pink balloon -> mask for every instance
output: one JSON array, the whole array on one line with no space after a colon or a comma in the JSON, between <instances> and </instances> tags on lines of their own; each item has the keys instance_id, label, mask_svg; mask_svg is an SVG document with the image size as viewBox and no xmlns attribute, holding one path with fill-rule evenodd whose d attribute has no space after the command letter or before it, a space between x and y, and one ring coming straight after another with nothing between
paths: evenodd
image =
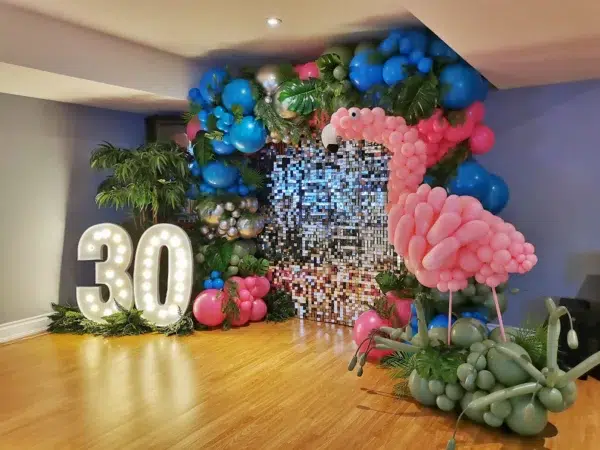
<instances>
[{"instance_id":1,"label":"pink balloon","mask_svg":"<svg viewBox=\"0 0 600 450\"><path fill-rule=\"evenodd\" d=\"M427 249L427 242L423 236L414 235L410 240L408 248L408 253L410 261L419 262L423 259Z\"/></svg>"},{"instance_id":2,"label":"pink balloon","mask_svg":"<svg viewBox=\"0 0 600 450\"><path fill-rule=\"evenodd\" d=\"M246 289L242 289L238 291L238 296L241 302L250 302L255 299L254 298L254 297L250 291Z\"/></svg>"},{"instance_id":3,"label":"pink balloon","mask_svg":"<svg viewBox=\"0 0 600 450\"><path fill-rule=\"evenodd\" d=\"M241 277L237 276L233 276L226 280L226 285L231 285L235 283L236 287L236 290L239 294L239 291L246 288L245 283L245 279Z\"/></svg>"},{"instance_id":4,"label":"pink balloon","mask_svg":"<svg viewBox=\"0 0 600 450\"><path fill-rule=\"evenodd\" d=\"M492 260L493 256L493 250L489 247L485 246L481 246L477 251L477 256L479 260L485 263L489 262Z\"/></svg>"},{"instance_id":5,"label":"pink balloon","mask_svg":"<svg viewBox=\"0 0 600 450\"><path fill-rule=\"evenodd\" d=\"M458 260L460 267L467 272L473 273L478 271L481 267L482 263L475 253L464 248L459 251Z\"/></svg>"},{"instance_id":6,"label":"pink balloon","mask_svg":"<svg viewBox=\"0 0 600 450\"><path fill-rule=\"evenodd\" d=\"M386 319L382 319L375 310L370 310L362 313L355 321L352 333L354 342L358 347L366 339L367 339L372 331L381 327L382 326L391 326L391 322ZM372 362L378 361L381 357L394 353L390 350L371 350L368 355L368 360ZM359 352L363 354L366 350L368 345L368 340L360 347Z\"/></svg>"},{"instance_id":7,"label":"pink balloon","mask_svg":"<svg viewBox=\"0 0 600 450\"><path fill-rule=\"evenodd\" d=\"M199 294L194 301L193 308L193 314L197 321L207 326L218 326L223 322L226 316L222 311L224 303L228 301L228 296L226 292L215 289L207 289Z\"/></svg>"},{"instance_id":8,"label":"pink balloon","mask_svg":"<svg viewBox=\"0 0 600 450\"><path fill-rule=\"evenodd\" d=\"M309 62L303 65L299 65L294 67L294 69L298 75L301 80L307 80L310 78L319 78L320 73L317 64L313 61L314 62Z\"/></svg>"},{"instance_id":9,"label":"pink balloon","mask_svg":"<svg viewBox=\"0 0 600 450\"><path fill-rule=\"evenodd\" d=\"M451 235L457 230L461 223L461 219L459 215L453 212L442 213L433 225L427 234L427 240L433 247Z\"/></svg>"},{"instance_id":10,"label":"pink balloon","mask_svg":"<svg viewBox=\"0 0 600 450\"><path fill-rule=\"evenodd\" d=\"M434 288L437 284L439 280L439 271L431 271L423 269L418 269L420 270L416 270L415 275L418 281L423 285L427 287Z\"/></svg>"},{"instance_id":11,"label":"pink balloon","mask_svg":"<svg viewBox=\"0 0 600 450\"><path fill-rule=\"evenodd\" d=\"M233 326L241 326L245 324L249 321L251 315L252 305L252 301L242 302L239 306L239 315L237 319L234 316L231 321Z\"/></svg>"},{"instance_id":12,"label":"pink balloon","mask_svg":"<svg viewBox=\"0 0 600 450\"><path fill-rule=\"evenodd\" d=\"M485 236L489 230L489 225L483 221L477 220L473 220L465 223L456 231L455 235L457 238L463 245L473 241L478 240Z\"/></svg>"},{"instance_id":13,"label":"pink balloon","mask_svg":"<svg viewBox=\"0 0 600 450\"><path fill-rule=\"evenodd\" d=\"M402 255L406 254L408 246L409 241L414 231L414 217L407 215L403 215L399 221L394 235L394 240L393 244L398 254Z\"/></svg>"},{"instance_id":14,"label":"pink balloon","mask_svg":"<svg viewBox=\"0 0 600 450\"><path fill-rule=\"evenodd\" d=\"M442 208L447 197L447 194L445 189L441 187L435 187L430 191L428 198L428 203L433 207L434 211L439 212Z\"/></svg>"},{"instance_id":15,"label":"pink balloon","mask_svg":"<svg viewBox=\"0 0 600 450\"><path fill-rule=\"evenodd\" d=\"M259 276L255 276L255 285L250 291L253 297L258 298L263 298L269 293L270 289L270 283L266 277Z\"/></svg>"},{"instance_id":16,"label":"pink balloon","mask_svg":"<svg viewBox=\"0 0 600 450\"><path fill-rule=\"evenodd\" d=\"M256 285L256 278L254 277L249 277L245 278L245 285L248 290L252 290Z\"/></svg>"},{"instance_id":17,"label":"pink balloon","mask_svg":"<svg viewBox=\"0 0 600 450\"><path fill-rule=\"evenodd\" d=\"M432 207L429 203L419 203L416 207L414 212L415 222L415 232L417 235L424 236L427 234L430 229L433 222L434 212Z\"/></svg>"},{"instance_id":18,"label":"pink balloon","mask_svg":"<svg viewBox=\"0 0 600 450\"><path fill-rule=\"evenodd\" d=\"M460 247L460 242L455 237L451 236L446 238L433 247L425 256L422 263L424 268L430 271L438 269L443 265L444 261L457 251Z\"/></svg>"},{"instance_id":19,"label":"pink balloon","mask_svg":"<svg viewBox=\"0 0 600 450\"><path fill-rule=\"evenodd\" d=\"M250 315L250 321L259 321L263 320L267 313L267 307L265 302L261 299L255 299L252 303L252 307Z\"/></svg>"},{"instance_id":20,"label":"pink balloon","mask_svg":"<svg viewBox=\"0 0 600 450\"><path fill-rule=\"evenodd\" d=\"M481 101L477 101L470 105L465 111L466 115L472 119L476 123L482 122L484 118L485 114L485 109L484 105Z\"/></svg>"},{"instance_id":21,"label":"pink balloon","mask_svg":"<svg viewBox=\"0 0 600 450\"><path fill-rule=\"evenodd\" d=\"M409 323L411 315L411 307L413 300L399 297L392 291L386 293L386 297L388 301L389 306L394 306L394 308L391 322L393 327L404 327Z\"/></svg>"},{"instance_id":22,"label":"pink balloon","mask_svg":"<svg viewBox=\"0 0 600 450\"><path fill-rule=\"evenodd\" d=\"M187 123L186 128L186 133L188 137L189 140L193 140L198 132L201 131L202 127L200 122L197 116L195 116Z\"/></svg>"},{"instance_id":23,"label":"pink balloon","mask_svg":"<svg viewBox=\"0 0 600 450\"><path fill-rule=\"evenodd\" d=\"M394 243L394 233L398 222L404 213L404 207L399 204L395 204L391 209L388 214L388 238L389 242Z\"/></svg>"},{"instance_id":24,"label":"pink balloon","mask_svg":"<svg viewBox=\"0 0 600 450\"><path fill-rule=\"evenodd\" d=\"M495 136L493 130L486 126L480 124L475 127L471 136L469 140L469 146L473 154L484 154L488 152L493 146L495 142Z\"/></svg>"}]
</instances>

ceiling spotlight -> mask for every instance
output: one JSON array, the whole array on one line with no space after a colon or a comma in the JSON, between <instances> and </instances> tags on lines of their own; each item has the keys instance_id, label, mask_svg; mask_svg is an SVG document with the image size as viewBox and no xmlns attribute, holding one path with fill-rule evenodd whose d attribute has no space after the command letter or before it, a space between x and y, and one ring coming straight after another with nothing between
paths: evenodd
<instances>
[{"instance_id":1,"label":"ceiling spotlight","mask_svg":"<svg viewBox=\"0 0 600 450\"><path fill-rule=\"evenodd\" d=\"M274 28L279 26L282 22L282 20L276 17L271 17L267 19L267 23L269 27Z\"/></svg>"}]
</instances>

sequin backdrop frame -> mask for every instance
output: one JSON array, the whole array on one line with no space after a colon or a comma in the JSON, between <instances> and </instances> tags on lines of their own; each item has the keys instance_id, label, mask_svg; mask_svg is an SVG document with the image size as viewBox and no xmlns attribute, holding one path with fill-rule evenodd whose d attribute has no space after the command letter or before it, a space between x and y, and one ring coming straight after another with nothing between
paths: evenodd
<instances>
[{"instance_id":1,"label":"sequin backdrop frame","mask_svg":"<svg viewBox=\"0 0 600 450\"><path fill-rule=\"evenodd\" d=\"M381 294L374 279L378 272L398 268L400 260L387 240L387 216L384 208L387 201L388 155L382 146L345 141L336 153L329 152L322 147L305 145L299 148L271 149L261 155L259 167L268 176L267 189L261 203L266 205L267 225L261 239L263 250L273 262L273 284L292 293L299 317L325 322L352 325L359 314Z\"/></svg>"}]
</instances>

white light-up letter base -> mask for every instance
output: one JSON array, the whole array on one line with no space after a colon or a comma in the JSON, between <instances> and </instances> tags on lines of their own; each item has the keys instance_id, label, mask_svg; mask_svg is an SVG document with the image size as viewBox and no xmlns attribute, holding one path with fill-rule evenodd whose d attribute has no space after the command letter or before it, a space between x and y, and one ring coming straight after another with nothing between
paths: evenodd
<instances>
[{"instance_id":1,"label":"white light-up letter base","mask_svg":"<svg viewBox=\"0 0 600 450\"><path fill-rule=\"evenodd\" d=\"M133 258L133 247L131 238L125 229L117 225L106 223L93 226L87 229L80 238L78 245L78 260L102 260L102 248L106 245L108 256L106 260L95 264L95 280L97 284L105 284L109 290L109 298L106 302L102 300L101 288L97 286L87 287L77 287L76 292L77 304L82 313L86 318L98 322L104 322L103 317L110 315L118 311L115 300L124 308L128 310L132 307L134 302L131 276L127 272Z\"/></svg>"}]
</instances>

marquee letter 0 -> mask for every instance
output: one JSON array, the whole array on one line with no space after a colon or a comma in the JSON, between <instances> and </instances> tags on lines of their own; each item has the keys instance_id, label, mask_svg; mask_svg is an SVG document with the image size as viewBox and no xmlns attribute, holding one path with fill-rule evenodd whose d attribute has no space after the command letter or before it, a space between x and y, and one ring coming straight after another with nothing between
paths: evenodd
<instances>
[{"instance_id":1,"label":"marquee letter 0","mask_svg":"<svg viewBox=\"0 0 600 450\"><path fill-rule=\"evenodd\" d=\"M101 288L97 286L85 287L77 287L76 292L77 303L83 315L90 320L103 323L103 317L110 315L118 311L115 300L124 308L128 310L132 307L134 302L131 276L127 272L133 256L133 247L131 238L125 229L117 225L106 223L92 226L85 231L78 242L78 260L102 260L102 247L107 246L108 256L106 260L95 264L95 277L96 283L106 285L109 290L109 298L107 302L102 301Z\"/></svg>"},{"instance_id":2,"label":"marquee letter 0","mask_svg":"<svg viewBox=\"0 0 600 450\"><path fill-rule=\"evenodd\" d=\"M193 279L192 245L188 236L180 227L170 224L157 224L145 231L141 237L137 248L134 269L134 284L135 302L137 309L142 310L145 319L159 326L166 326L176 322L180 319L180 312L185 313L190 301ZM166 298L164 304L159 303L159 275L160 253L162 247L166 247L168 251L168 280Z\"/></svg>"}]
</instances>

